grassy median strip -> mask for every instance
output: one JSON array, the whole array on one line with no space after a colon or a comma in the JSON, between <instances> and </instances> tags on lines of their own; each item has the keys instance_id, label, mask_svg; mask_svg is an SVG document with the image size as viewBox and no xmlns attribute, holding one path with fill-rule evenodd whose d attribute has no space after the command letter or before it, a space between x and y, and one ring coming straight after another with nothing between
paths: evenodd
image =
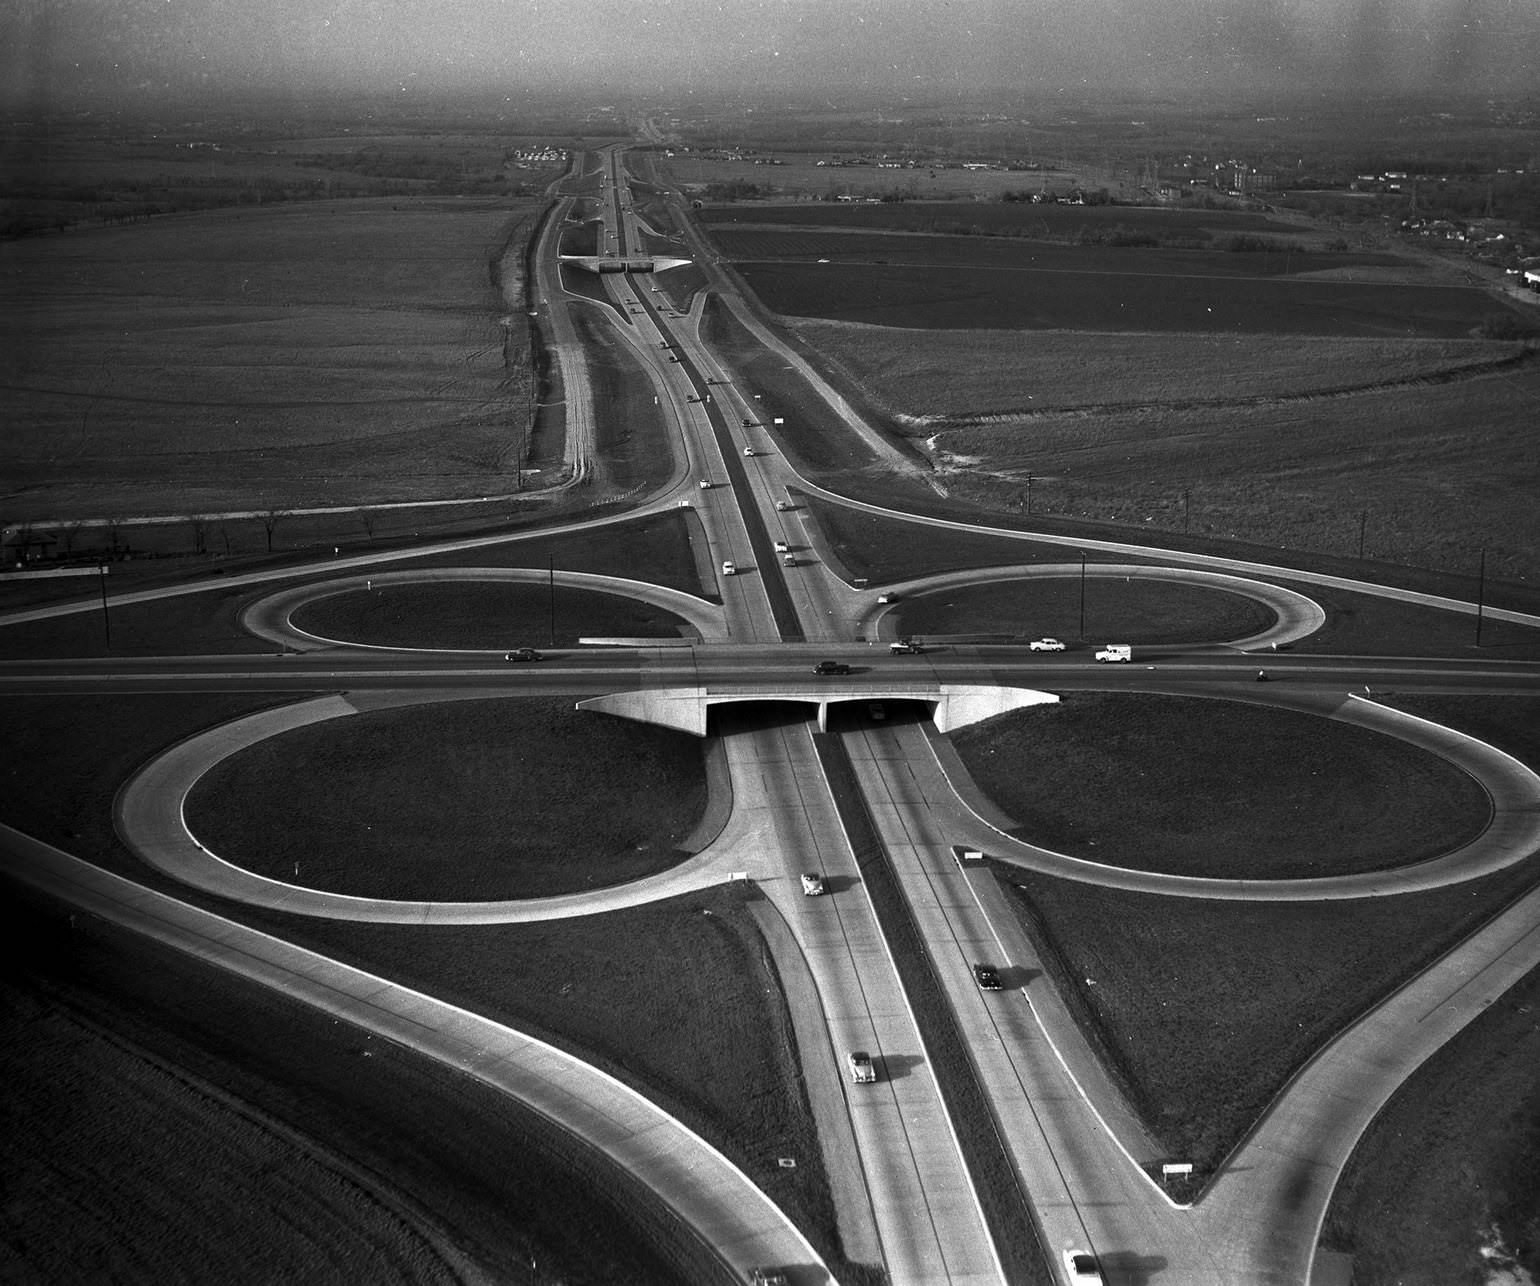
<instances>
[{"instance_id":1,"label":"grassy median strip","mask_svg":"<svg viewBox=\"0 0 1540 1286\"><path fill-rule=\"evenodd\" d=\"M993 1115L924 942L892 870L847 755L837 735L817 733L813 739L867 889L913 1012L976 1192L1008 1280L1030 1286L1048 1286L1052 1281L1029 1203L995 1125Z\"/></svg>"}]
</instances>

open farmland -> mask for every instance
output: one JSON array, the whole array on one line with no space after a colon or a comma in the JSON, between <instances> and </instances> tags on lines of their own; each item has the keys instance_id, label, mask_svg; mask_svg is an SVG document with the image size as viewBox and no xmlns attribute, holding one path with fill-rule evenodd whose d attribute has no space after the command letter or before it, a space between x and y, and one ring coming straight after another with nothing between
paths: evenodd
<instances>
[{"instance_id":1,"label":"open farmland","mask_svg":"<svg viewBox=\"0 0 1540 1286\"><path fill-rule=\"evenodd\" d=\"M994 201L929 203L904 201L863 204L832 202L803 202L791 205L739 204L706 208L697 217L709 226L768 224L853 230L888 230L1057 239L1096 240L1123 230L1164 240L1206 241L1218 234L1244 233L1304 237L1316 231L1311 224L1231 209L1178 209L1146 206L1046 204ZM1017 188L1031 184L1031 176L1016 175Z\"/></svg>"},{"instance_id":2,"label":"open farmland","mask_svg":"<svg viewBox=\"0 0 1540 1286\"><path fill-rule=\"evenodd\" d=\"M789 328L859 388L865 399L903 428L922 431L1049 410L1212 401L1226 404L1447 377L1520 360L1525 350L1519 343L1476 339L1344 339L1340 337L1102 333L1091 335L1069 331L916 331L854 323L791 318Z\"/></svg>"},{"instance_id":3,"label":"open farmland","mask_svg":"<svg viewBox=\"0 0 1540 1286\"><path fill-rule=\"evenodd\" d=\"M792 263L743 258L735 262L740 274L768 308L782 314L926 329L1071 329L1087 331L1460 338L1466 336L1501 307L1470 287L1304 279L1295 276L1246 274L1248 257L1234 256L1235 275L1109 269L1062 266L1071 249L1048 255L1027 247L988 242L989 260L1000 260L999 250L1017 248L1016 262L920 266L883 262L864 237L860 262L849 262L853 250L831 243L830 263Z\"/></svg>"},{"instance_id":4,"label":"open farmland","mask_svg":"<svg viewBox=\"0 0 1540 1286\"><path fill-rule=\"evenodd\" d=\"M953 491L1012 506L1022 505L1030 473L1035 511L1179 530L1328 553L1356 554L1361 534L1365 554L1428 568L1474 574L1479 549L1486 548L1488 573L1518 579L1540 575L1540 517L1533 500L1540 491L1540 463L1533 449L1534 408L1540 395L1540 372L1529 366L1454 383L1407 386L1340 397L1231 406L1116 409L1100 414L1058 413L941 433L929 442L937 465Z\"/></svg>"},{"instance_id":5,"label":"open farmland","mask_svg":"<svg viewBox=\"0 0 1540 1286\"><path fill-rule=\"evenodd\" d=\"M528 396L508 387L499 319L509 302L493 283L492 262L505 256L504 290L519 302L522 239L532 227L537 207L484 199L405 199L395 202L337 202L210 213L31 240L7 246L0 326L0 375L8 422L0 463L10 485L7 519L283 507L476 494L510 487L509 463Z\"/></svg>"}]
</instances>

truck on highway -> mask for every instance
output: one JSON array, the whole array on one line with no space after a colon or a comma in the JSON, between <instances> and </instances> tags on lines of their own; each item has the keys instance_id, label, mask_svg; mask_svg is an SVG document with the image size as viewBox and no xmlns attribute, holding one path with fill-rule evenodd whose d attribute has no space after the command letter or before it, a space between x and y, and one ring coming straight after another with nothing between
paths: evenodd
<instances>
[{"instance_id":1,"label":"truck on highway","mask_svg":"<svg viewBox=\"0 0 1540 1286\"><path fill-rule=\"evenodd\" d=\"M1131 644L1108 643L1101 649L1095 652L1094 659L1098 662L1109 663L1130 662L1132 658Z\"/></svg>"}]
</instances>

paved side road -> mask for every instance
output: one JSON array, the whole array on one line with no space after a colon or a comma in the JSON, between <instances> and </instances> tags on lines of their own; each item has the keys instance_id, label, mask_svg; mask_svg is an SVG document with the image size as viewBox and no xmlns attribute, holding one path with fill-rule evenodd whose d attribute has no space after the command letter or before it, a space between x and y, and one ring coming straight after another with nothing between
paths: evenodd
<instances>
[{"instance_id":1,"label":"paved side road","mask_svg":"<svg viewBox=\"0 0 1540 1286\"><path fill-rule=\"evenodd\" d=\"M800 1232L742 1172L709 1144L618 1080L562 1051L488 1019L252 929L114 875L8 827L0 826L0 848L9 874L54 896L433 1058L514 1097L649 1186L708 1246L745 1279L752 1266L774 1264L794 1269L797 1283L828 1282L828 1268Z\"/></svg>"}]
</instances>

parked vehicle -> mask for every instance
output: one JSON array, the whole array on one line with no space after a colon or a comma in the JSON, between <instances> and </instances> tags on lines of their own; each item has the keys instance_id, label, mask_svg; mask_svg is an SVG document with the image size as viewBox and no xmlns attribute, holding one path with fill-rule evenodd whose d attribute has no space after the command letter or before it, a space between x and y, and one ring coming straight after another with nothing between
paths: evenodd
<instances>
[{"instance_id":1,"label":"parked vehicle","mask_svg":"<svg viewBox=\"0 0 1540 1286\"><path fill-rule=\"evenodd\" d=\"M1094 658L1097 662L1110 663L1130 662L1132 658L1132 652L1131 645L1110 643L1094 653Z\"/></svg>"}]
</instances>

